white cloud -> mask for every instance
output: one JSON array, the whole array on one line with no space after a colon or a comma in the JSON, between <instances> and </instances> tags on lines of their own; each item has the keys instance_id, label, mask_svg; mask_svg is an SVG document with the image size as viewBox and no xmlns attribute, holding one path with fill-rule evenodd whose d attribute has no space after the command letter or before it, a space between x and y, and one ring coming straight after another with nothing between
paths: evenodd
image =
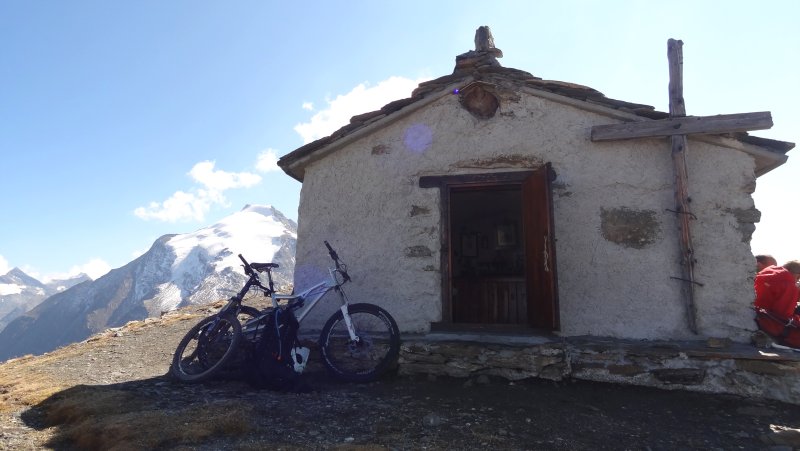
<instances>
[{"instance_id":1,"label":"white cloud","mask_svg":"<svg viewBox=\"0 0 800 451\"><path fill-rule=\"evenodd\" d=\"M139 207L134 210L134 214L141 219L148 220L153 219L168 222L176 222L182 220L193 220L202 221L209 210L214 201L206 196L178 191L169 198L162 202L152 202L146 207Z\"/></svg>"},{"instance_id":2,"label":"white cloud","mask_svg":"<svg viewBox=\"0 0 800 451\"><path fill-rule=\"evenodd\" d=\"M106 274L111 270L111 266L103 260L98 258L95 258L82 265L74 267L70 269L70 275L78 275L82 273L86 274L93 279L96 279Z\"/></svg>"},{"instance_id":3,"label":"white cloud","mask_svg":"<svg viewBox=\"0 0 800 451\"><path fill-rule=\"evenodd\" d=\"M220 170L214 170L215 162L211 161L204 161L196 164L190 171L189 175L196 181L212 191L221 192L228 189L250 187L256 185L261 181L261 177L255 174L245 172L239 173L233 173Z\"/></svg>"},{"instance_id":4,"label":"white cloud","mask_svg":"<svg viewBox=\"0 0 800 451\"><path fill-rule=\"evenodd\" d=\"M81 274L85 274L94 280L108 273L113 268L106 262L99 258L93 258L88 262L81 265L74 266L65 273L50 274L42 277L40 280L46 283L56 280L61 280L75 277Z\"/></svg>"},{"instance_id":5,"label":"white cloud","mask_svg":"<svg viewBox=\"0 0 800 451\"><path fill-rule=\"evenodd\" d=\"M774 256L780 265L794 259L800 258L800 242L792 238L796 233L797 214L794 210L785 206L785 192L777 186L763 186L759 185L758 189L753 195L755 204L762 213L760 222L756 224L756 229L751 240L751 249L754 254L770 254Z\"/></svg>"},{"instance_id":6,"label":"white cloud","mask_svg":"<svg viewBox=\"0 0 800 451\"><path fill-rule=\"evenodd\" d=\"M203 161L198 163L190 170L189 175L199 186L191 189L178 191L161 202L152 201L146 206L137 207L133 213L141 219L174 222L191 220L202 221L214 205L226 205L225 190L251 187L261 182L261 176L249 172L233 173L215 169L215 161ZM408 97L419 84L427 79L413 80L401 77L393 76L372 86L362 82L348 93L327 101L329 107L315 113L308 122L297 124L294 129L302 138L307 143L330 134L342 126L347 124L352 116L379 109L386 104L397 99ZM256 167L257 172L265 173L279 170L277 152L271 148L258 153ZM313 102L303 102L302 108L309 111L314 111Z\"/></svg>"},{"instance_id":7,"label":"white cloud","mask_svg":"<svg viewBox=\"0 0 800 451\"><path fill-rule=\"evenodd\" d=\"M185 220L203 221L213 205L226 205L225 190L250 187L260 183L261 179L259 175L247 172L235 173L214 169L215 161L203 161L194 165L188 174L203 188L195 188L189 192L178 191L162 202L151 202L147 207L139 207L134 210L134 214L138 217L145 220L153 219L168 222L175 222Z\"/></svg>"},{"instance_id":8,"label":"white cloud","mask_svg":"<svg viewBox=\"0 0 800 451\"><path fill-rule=\"evenodd\" d=\"M43 276L33 267L30 265L25 264L19 267L24 273L38 280L43 280Z\"/></svg>"},{"instance_id":9,"label":"white cloud","mask_svg":"<svg viewBox=\"0 0 800 451\"><path fill-rule=\"evenodd\" d=\"M413 80L396 76L394 76L378 83L375 87L370 87L365 83L360 84L346 94L337 96L334 100L328 100L328 108L320 111L313 115L309 122L297 124L294 129L302 138L305 144L330 134L348 123L351 117L360 114L377 110L393 100L409 97L411 93L424 79Z\"/></svg>"},{"instance_id":10,"label":"white cloud","mask_svg":"<svg viewBox=\"0 0 800 451\"><path fill-rule=\"evenodd\" d=\"M4 284L0 283L0 296L12 295L13 294L18 294L22 292L22 288L20 285L12 284Z\"/></svg>"},{"instance_id":11,"label":"white cloud","mask_svg":"<svg viewBox=\"0 0 800 451\"><path fill-rule=\"evenodd\" d=\"M260 172L266 172L279 171L280 169L277 163L278 157L275 150L271 149L267 149L259 153L257 158L256 169Z\"/></svg>"},{"instance_id":12,"label":"white cloud","mask_svg":"<svg viewBox=\"0 0 800 451\"><path fill-rule=\"evenodd\" d=\"M9 264L7 260L1 255L0 256L0 275L4 275L10 271L12 269Z\"/></svg>"}]
</instances>

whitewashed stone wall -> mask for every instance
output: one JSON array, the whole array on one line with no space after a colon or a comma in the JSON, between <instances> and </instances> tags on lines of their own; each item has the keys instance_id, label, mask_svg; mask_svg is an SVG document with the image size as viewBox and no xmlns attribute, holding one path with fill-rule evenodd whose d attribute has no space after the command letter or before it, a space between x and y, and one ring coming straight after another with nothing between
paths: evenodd
<instances>
[{"instance_id":1,"label":"whitewashed stone wall","mask_svg":"<svg viewBox=\"0 0 800 451\"><path fill-rule=\"evenodd\" d=\"M457 95L446 96L353 142L306 167L300 205L295 283L299 289L308 283L308 275L323 274L329 262L322 240L329 240L349 265L354 282L347 286L352 301L377 303L391 312L404 332L423 332L441 318L440 227L439 190L419 188L418 177L530 169L549 161L558 175L553 188L562 335L588 335L646 339L679 339L695 337L688 331L680 282L669 277L681 275L676 217L665 210L674 208L673 179L669 140L657 139L594 143L588 138L592 126L617 122L610 117L531 95L514 94L502 99L499 113L489 120L478 120L460 106ZM756 214L750 194L754 183L752 158L743 152L690 140L688 156L690 197L697 220L692 222L697 263L696 279L704 285L695 289L700 335L745 340L753 326L751 310L753 257L744 236L749 225L740 221ZM628 240L608 236L609 221L623 217L643 218L646 224ZM319 325L337 306L336 302L328 302L307 319L307 326Z\"/></svg>"}]
</instances>

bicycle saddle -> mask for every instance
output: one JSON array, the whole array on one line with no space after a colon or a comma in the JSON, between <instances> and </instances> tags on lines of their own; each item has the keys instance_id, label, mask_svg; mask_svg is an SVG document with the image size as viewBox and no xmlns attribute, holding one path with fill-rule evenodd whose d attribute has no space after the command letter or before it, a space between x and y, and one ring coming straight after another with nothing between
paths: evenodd
<instances>
[{"instance_id":1,"label":"bicycle saddle","mask_svg":"<svg viewBox=\"0 0 800 451\"><path fill-rule=\"evenodd\" d=\"M278 264L274 263L250 263L250 266L257 271L261 272L261 271L273 268L278 268L279 266Z\"/></svg>"}]
</instances>

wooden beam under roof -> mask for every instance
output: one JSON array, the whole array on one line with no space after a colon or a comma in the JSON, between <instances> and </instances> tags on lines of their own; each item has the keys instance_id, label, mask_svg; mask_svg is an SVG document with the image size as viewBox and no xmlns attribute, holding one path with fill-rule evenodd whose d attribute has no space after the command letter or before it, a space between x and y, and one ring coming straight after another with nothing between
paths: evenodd
<instances>
[{"instance_id":1,"label":"wooden beam under roof","mask_svg":"<svg viewBox=\"0 0 800 451\"><path fill-rule=\"evenodd\" d=\"M761 112L706 116L693 116L675 117L664 119L595 126L591 128L591 142L667 136L705 134L718 134L767 129L771 128L773 124L771 112Z\"/></svg>"}]
</instances>

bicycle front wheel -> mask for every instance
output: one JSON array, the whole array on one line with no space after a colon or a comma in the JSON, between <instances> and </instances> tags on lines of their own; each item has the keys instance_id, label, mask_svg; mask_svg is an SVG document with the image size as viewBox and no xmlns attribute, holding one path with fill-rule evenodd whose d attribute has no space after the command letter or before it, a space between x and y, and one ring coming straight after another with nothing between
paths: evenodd
<instances>
[{"instance_id":1,"label":"bicycle front wheel","mask_svg":"<svg viewBox=\"0 0 800 451\"><path fill-rule=\"evenodd\" d=\"M171 369L171 374L181 381L193 383L209 379L221 369L234 354L241 337L241 326L238 320L231 315L214 315L204 319L192 328L180 342L174 354Z\"/></svg>"},{"instance_id":2,"label":"bicycle front wheel","mask_svg":"<svg viewBox=\"0 0 800 451\"><path fill-rule=\"evenodd\" d=\"M370 304L352 304L348 309L356 335L356 340L351 340L342 312L339 311L328 320L323 328L320 339L320 347L324 364L331 374L340 379L351 382L369 382L377 379L395 363L399 354L400 340L398 327L394 319L383 308Z\"/></svg>"}]
</instances>

